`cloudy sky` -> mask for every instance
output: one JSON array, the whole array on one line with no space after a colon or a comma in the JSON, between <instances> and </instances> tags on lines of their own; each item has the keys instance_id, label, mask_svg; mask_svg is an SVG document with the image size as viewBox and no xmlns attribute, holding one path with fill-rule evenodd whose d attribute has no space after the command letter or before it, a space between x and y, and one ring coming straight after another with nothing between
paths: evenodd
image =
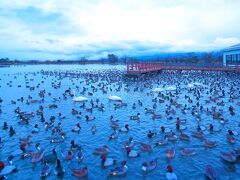
<instances>
[{"instance_id":1,"label":"cloudy sky","mask_svg":"<svg viewBox=\"0 0 240 180\"><path fill-rule=\"evenodd\" d=\"M0 0L0 57L8 57L14 59L79 59L84 56L93 59L101 57L105 57L108 53L114 53L118 55L137 56L153 54L158 54L164 52L175 52L206 51L217 50L240 42L240 0Z\"/></svg>"}]
</instances>

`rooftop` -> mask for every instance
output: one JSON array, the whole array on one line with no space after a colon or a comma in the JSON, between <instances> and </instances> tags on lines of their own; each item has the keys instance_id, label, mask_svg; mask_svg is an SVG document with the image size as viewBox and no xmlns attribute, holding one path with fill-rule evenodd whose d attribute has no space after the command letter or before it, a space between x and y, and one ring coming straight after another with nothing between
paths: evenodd
<instances>
[{"instance_id":1,"label":"rooftop","mask_svg":"<svg viewBox=\"0 0 240 180\"><path fill-rule=\"evenodd\" d=\"M240 43L235 45L234 45L227 48L224 48L223 51L225 52L237 50L240 50Z\"/></svg>"}]
</instances>

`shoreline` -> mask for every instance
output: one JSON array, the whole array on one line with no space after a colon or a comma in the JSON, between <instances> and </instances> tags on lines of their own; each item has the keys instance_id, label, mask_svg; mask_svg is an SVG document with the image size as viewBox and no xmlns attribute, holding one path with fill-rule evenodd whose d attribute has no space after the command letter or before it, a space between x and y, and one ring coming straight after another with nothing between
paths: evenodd
<instances>
[{"instance_id":1,"label":"shoreline","mask_svg":"<svg viewBox=\"0 0 240 180\"><path fill-rule=\"evenodd\" d=\"M95 62L97 61L89 62L70 62L72 61L68 62L45 62L47 61L40 62L42 61L34 62L15 62L12 61L8 62L0 62L0 67L7 67L13 65L82 65L95 64L99 64L116 65L126 65L127 63L120 62L116 63L104 62Z\"/></svg>"}]
</instances>

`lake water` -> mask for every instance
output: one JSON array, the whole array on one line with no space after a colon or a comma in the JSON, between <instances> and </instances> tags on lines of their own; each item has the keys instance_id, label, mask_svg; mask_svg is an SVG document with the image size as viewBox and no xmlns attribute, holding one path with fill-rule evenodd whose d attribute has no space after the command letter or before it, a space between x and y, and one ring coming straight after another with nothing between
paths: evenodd
<instances>
[{"instance_id":1,"label":"lake water","mask_svg":"<svg viewBox=\"0 0 240 180\"><path fill-rule=\"evenodd\" d=\"M35 144L40 142L40 147L45 149L45 154L50 154L53 148L56 148L58 156L61 160L66 172L63 179L76 179L70 169L87 166L89 171L87 179L144 179L165 179L166 168L170 163L179 179L191 179L195 180L205 179L204 174L206 165L211 164L223 180L240 179L240 163L233 164L225 162L220 156L220 151L227 151L240 147L239 136L235 136L236 144L230 144L226 138L228 129L240 133L239 123L240 105L240 82L239 75L214 72L205 73L197 72L164 72L152 75L142 76L138 79L125 77L126 66L120 65L28 65L26 66L13 66L5 68L0 68L0 96L3 101L0 105L2 112L0 116L0 127L6 121L9 126L13 126L16 132L15 136L9 137L8 130L0 130L0 137L2 137L4 146L0 150L0 160L5 161L10 154L15 154L13 161L19 171L8 175L8 179L39 179L40 172L43 166L42 162L33 165L30 158L24 160L17 154L20 145L19 138L32 134L32 143L25 148L36 151ZM56 116L55 125L62 122L62 130L67 134L64 143L56 144L50 143L51 130L45 131L44 123L40 122L40 117L36 115L30 119L29 125L20 125L14 111L19 106L22 112L36 112L41 104L44 108L44 116L47 122L51 116ZM179 135L175 125L177 117L181 119L186 119L186 129L182 131L192 137L189 142L180 141L170 142L165 146L155 148L155 143L165 136L160 131L160 127L164 126ZM96 99L106 107L104 113L95 108L92 113L88 112L80 107L82 103L74 103L69 95L67 99L63 99L63 94L68 88L80 95L89 99L85 106L90 108L90 98L96 103ZM66 152L70 147L71 139L82 146L84 157L81 162L63 160L61 151ZM101 158L93 154L95 148L101 147L107 145L110 151L107 157L112 157L117 160L117 164L106 168L101 168ZM207 148L203 146L203 140L198 139L191 136L192 131L196 131L198 124L206 129L204 133L205 138L217 141L217 146L213 148ZM129 133L119 133L117 139L109 140L109 135L114 132L110 125L110 115L118 120L119 127L129 124ZM127 175L122 177L109 177L110 169L119 166L122 160L127 160L128 171ZM140 157L134 158L128 158L123 143L133 136L135 143L134 149L140 153ZM159 157L157 168L148 174L142 172L141 167L143 162L152 160ZM127 103L126 107L114 109L114 103L108 100L109 95L116 95L122 98L123 102ZM220 123L219 119L213 119L212 114L205 113L207 108L211 111L212 106L216 106L217 111L222 113L221 117L225 124ZM41 100L38 94L42 89L46 90L44 102L25 104L29 95L35 100ZM145 108L153 109L155 97L157 101L155 109L156 114L160 114L162 118L153 120L151 114L144 113ZM196 150L196 156L182 156L179 151L182 147ZM171 109L175 110L175 114L166 115L166 105L170 105L171 99L179 104L179 109L171 103ZM150 152L144 152L139 147L139 142L151 144L154 149ZM166 158L166 151L170 148L174 148L176 152L175 157L171 159ZM78 134L71 131L79 121L82 131ZM222 131L210 133L208 129L210 123ZM70 112L74 108L82 113L82 118L78 118ZM52 172L46 179L57 179L53 172L55 164L51 164ZM150 129L158 134L151 139L146 136ZM140 114L140 121L130 120L129 116ZM35 134L31 133L35 123L39 125L39 132ZM65 71L75 73L76 77L64 76ZM85 114L96 118L88 122L85 121ZM165 91L160 94L152 91L156 88L161 88ZM235 115L230 115L229 106L234 106ZM62 120L57 119L58 113L62 113L66 118ZM52 110L47 106L54 103L59 106ZM96 134L92 134L91 128L95 124L97 128ZM57 84L61 82L60 88L53 88L52 83ZM217 97L215 101L205 102L211 97ZM97 89L92 95L87 94L92 91L91 86ZM185 115L182 111L185 104L188 110ZM191 114L194 107L199 116ZM216 105L220 101L224 101L224 106ZM204 107L201 111L197 105L197 102ZM87 88L86 92L81 94L83 87ZM23 102L16 100L22 97L25 98ZM164 99L164 103L158 103L159 99ZM224 88L225 96L220 97ZM35 88L32 92L27 86ZM55 103L54 98L61 98ZM104 84L105 93L101 90ZM143 102L142 107L137 101ZM135 102L136 108L131 108ZM12 105L11 100L17 101ZM170 91L172 87L178 89ZM200 98L196 99L197 92ZM57 75L61 71L61 76Z\"/></svg>"}]
</instances>

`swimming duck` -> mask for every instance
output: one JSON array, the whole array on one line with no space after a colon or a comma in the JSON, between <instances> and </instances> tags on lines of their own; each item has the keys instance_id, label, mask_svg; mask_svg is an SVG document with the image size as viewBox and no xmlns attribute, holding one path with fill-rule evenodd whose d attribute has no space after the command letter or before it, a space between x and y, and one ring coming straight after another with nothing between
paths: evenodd
<instances>
[{"instance_id":1,"label":"swimming duck","mask_svg":"<svg viewBox=\"0 0 240 180\"><path fill-rule=\"evenodd\" d=\"M105 155L109 153L109 151L108 146L104 145L104 146L100 148L96 148L94 152L94 154L99 155Z\"/></svg>"},{"instance_id":2,"label":"swimming duck","mask_svg":"<svg viewBox=\"0 0 240 180\"><path fill-rule=\"evenodd\" d=\"M155 158L155 159L149 162L144 162L142 165L142 170L147 173L154 170L157 166L157 158Z\"/></svg>"},{"instance_id":3,"label":"swimming duck","mask_svg":"<svg viewBox=\"0 0 240 180\"><path fill-rule=\"evenodd\" d=\"M15 133L15 131L12 126L11 126L9 130L9 136L13 136Z\"/></svg>"},{"instance_id":4,"label":"swimming duck","mask_svg":"<svg viewBox=\"0 0 240 180\"><path fill-rule=\"evenodd\" d=\"M152 138L157 134L155 133L150 130L149 130L147 135L149 139L150 138Z\"/></svg>"},{"instance_id":5,"label":"swimming duck","mask_svg":"<svg viewBox=\"0 0 240 180\"><path fill-rule=\"evenodd\" d=\"M125 148L129 148L127 147L133 148L134 144L133 138L131 136L129 139L124 145Z\"/></svg>"},{"instance_id":6,"label":"swimming duck","mask_svg":"<svg viewBox=\"0 0 240 180\"><path fill-rule=\"evenodd\" d=\"M44 165L41 171L40 176L41 178L45 178L50 174L51 170L50 166L46 163L48 162L44 162Z\"/></svg>"},{"instance_id":7,"label":"swimming duck","mask_svg":"<svg viewBox=\"0 0 240 180\"><path fill-rule=\"evenodd\" d=\"M65 156L62 152L63 159L67 161L69 161L73 159L73 154L72 150L68 150L66 155Z\"/></svg>"},{"instance_id":8,"label":"swimming duck","mask_svg":"<svg viewBox=\"0 0 240 180\"><path fill-rule=\"evenodd\" d=\"M71 140L70 145L71 143L71 148L70 146L71 150L76 150L80 148L81 148L81 146L77 144L76 144L74 140Z\"/></svg>"},{"instance_id":9,"label":"swimming duck","mask_svg":"<svg viewBox=\"0 0 240 180\"><path fill-rule=\"evenodd\" d=\"M118 134L116 130L114 130L114 132L109 136L109 140L114 139L116 139L118 136Z\"/></svg>"},{"instance_id":10,"label":"swimming duck","mask_svg":"<svg viewBox=\"0 0 240 180\"><path fill-rule=\"evenodd\" d=\"M153 121L154 120L157 119L161 119L162 116L159 114L155 114L155 111L152 116Z\"/></svg>"},{"instance_id":11,"label":"swimming duck","mask_svg":"<svg viewBox=\"0 0 240 180\"><path fill-rule=\"evenodd\" d=\"M116 163L116 160L112 158L107 157L103 155L101 157L101 162L102 166L107 167L112 165Z\"/></svg>"},{"instance_id":12,"label":"swimming duck","mask_svg":"<svg viewBox=\"0 0 240 180\"><path fill-rule=\"evenodd\" d=\"M183 148L180 150L181 155L186 156L191 156L196 154L196 151L194 150Z\"/></svg>"},{"instance_id":13,"label":"swimming duck","mask_svg":"<svg viewBox=\"0 0 240 180\"><path fill-rule=\"evenodd\" d=\"M37 125L36 123L32 131L33 134L36 133L40 132L39 131L38 123Z\"/></svg>"},{"instance_id":14,"label":"swimming duck","mask_svg":"<svg viewBox=\"0 0 240 180\"><path fill-rule=\"evenodd\" d=\"M127 152L127 156L131 158L139 157L140 155L136 150L132 150L132 148L130 147L128 147L126 148Z\"/></svg>"},{"instance_id":15,"label":"swimming duck","mask_svg":"<svg viewBox=\"0 0 240 180\"><path fill-rule=\"evenodd\" d=\"M32 160L32 163L36 163L42 160L44 155L44 150L41 150L35 153L33 151L31 154L32 158L31 162Z\"/></svg>"},{"instance_id":16,"label":"swimming duck","mask_svg":"<svg viewBox=\"0 0 240 180\"><path fill-rule=\"evenodd\" d=\"M55 147L52 151L52 154L49 154L43 157L44 161L47 163L52 163L56 162L57 158L57 153Z\"/></svg>"},{"instance_id":17,"label":"swimming duck","mask_svg":"<svg viewBox=\"0 0 240 180\"><path fill-rule=\"evenodd\" d=\"M96 127L96 125L94 124L91 129L92 134L95 134L97 130Z\"/></svg>"},{"instance_id":18,"label":"swimming duck","mask_svg":"<svg viewBox=\"0 0 240 180\"><path fill-rule=\"evenodd\" d=\"M83 155L82 148L80 147L78 147L76 154L76 158L79 162L80 161L82 160L84 156Z\"/></svg>"},{"instance_id":19,"label":"swimming duck","mask_svg":"<svg viewBox=\"0 0 240 180\"><path fill-rule=\"evenodd\" d=\"M204 141L204 145L205 147L212 148L216 146L217 144L217 142L215 141L213 141L205 139Z\"/></svg>"},{"instance_id":20,"label":"swimming duck","mask_svg":"<svg viewBox=\"0 0 240 180\"><path fill-rule=\"evenodd\" d=\"M232 144L235 144L236 143L236 139L232 136L227 136L227 141Z\"/></svg>"},{"instance_id":21,"label":"swimming duck","mask_svg":"<svg viewBox=\"0 0 240 180\"><path fill-rule=\"evenodd\" d=\"M197 138L201 139L205 136L204 135L202 131L196 131L192 133L192 136Z\"/></svg>"},{"instance_id":22,"label":"swimming duck","mask_svg":"<svg viewBox=\"0 0 240 180\"><path fill-rule=\"evenodd\" d=\"M130 120L140 120L140 113L137 113L137 115L130 116Z\"/></svg>"},{"instance_id":23,"label":"swimming duck","mask_svg":"<svg viewBox=\"0 0 240 180\"><path fill-rule=\"evenodd\" d=\"M79 133L81 129L80 123L75 124L77 125L72 129L72 132L76 132Z\"/></svg>"},{"instance_id":24,"label":"swimming duck","mask_svg":"<svg viewBox=\"0 0 240 180\"><path fill-rule=\"evenodd\" d=\"M64 175L65 171L63 167L61 166L61 162L58 158L57 160L56 164L57 162L55 169L54 170L54 174L60 177L62 177Z\"/></svg>"},{"instance_id":25,"label":"swimming duck","mask_svg":"<svg viewBox=\"0 0 240 180\"><path fill-rule=\"evenodd\" d=\"M4 164L4 162L0 161L0 177L3 176L7 175L13 172L16 172L17 170L16 166L11 164L10 162L9 165Z\"/></svg>"},{"instance_id":26,"label":"swimming duck","mask_svg":"<svg viewBox=\"0 0 240 180\"><path fill-rule=\"evenodd\" d=\"M181 140L188 141L190 140L190 137L188 135L181 132L179 136L180 141Z\"/></svg>"},{"instance_id":27,"label":"swimming duck","mask_svg":"<svg viewBox=\"0 0 240 180\"><path fill-rule=\"evenodd\" d=\"M177 141L177 137L178 138L174 132L172 132L172 129L170 133L166 134L165 138L166 138L170 141L175 141L173 142Z\"/></svg>"},{"instance_id":28,"label":"swimming duck","mask_svg":"<svg viewBox=\"0 0 240 180\"><path fill-rule=\"evenodd\" d=\"M19 138L21 144L25 144L26 145L31 143L32 141L32 137L33 136L29 135L25 138Z\"/></svg>"},{"instance_id":29,"label":"swimming duck","mask_svg":"<svg viewBox=\"0 0 240 180\"><path fill-rule=\"evenodd\" d=\"M8 128L7 122L4 122L3 126L3 130L9 129Z\"/></svg>"},{"instance_id":30,"label":"swimming duck","mask_svg":"<svg viewBox=\"0 0 240 180\"><path fill-rule=\"evenodd\" d=\"M208 179L213 180L217 180L218 178L217 173L214 168L210 165L207 165L205 171L205 175Z\"/></svg>"},{"instance_id":31,"label":"swimming duck","mask_svg":"<svg viewBox=\"0 0 240 180\"><path fill-rule=\"evenodd\" d=\"M168 165L167 167L167 171L166 176L167 180L177 180L177 176L173 171L173 170L172 166Z\"/></svg>"},{"instance_id":32,"label":"swimming duck","mask_svg":"<svg viewBox=\"0 0 240 180\"><path fill-rule=\"evenodd\" d=\"M85 177L88 175L88 168L86 167L83 168L71 170L73 171L73 175L80 178Z\"/></svg>"},{"instance_id":33,"label":"swimming duck","mask_svg":"<svg viewBox=\"0 0 240 180\"><path fill-rule=\"evenodd\" d=\"M167 149L167 153L166 154L167 158L174 158L175 154L175 150L173 149Z\"/></svg>"},{"instance_id":34,"label":"swimming duck","mask_svg":"<svg viewBox=\"0 0 240 180\"><path fill-rule=\"evenodd\" d=\"M224 160L231 163L235 163L237 159L236 154L234 152L230 151L228 152L221 152L220 157Z\"/></svg>"},{"instance_id":35,"label":"swimming duck","mask_svg":"<svg viewBox=\"0 0 240 180\"><path fill-rule=\"evenodd\" d=\"M128 124L124 124L126 125L119 130L121 132L128 132L129 130L129 125Z\"/></svg>"},{"instance_id":36,"label":"swimming duck","mask_svg":"<svg viewBox=\"0 0 240 180\"><path fill-rule=\"evenodd\" d=\"M152 149L151 145L143 143L140 143L140 149L144 151L151 151Z\"/></svg>"},{"instance_id":37,"label":"swimming duck","mask_svg":"<svg viewBox=\"0 0 240 180\"><path fill-rule=\"evenodd\" d=\"M126 161L122 161L121 166L122 167L117 167L113 169L111 169L110 174L110 175L115 176L121 176L126 174L128 170L128 168L126 164Z\"/></svg>"},{"instance_id":38,"label":"swimming duck","mask_svg":"<svg viewBox=\"0 0 240 180\"><path fill-rule=\"evenodd\" d=\"M161 140L160 140L155 143L157 147L158 146L163 146L168 144L168 140L169 139L165 138Z\"/></svg>"}]
</instances>

